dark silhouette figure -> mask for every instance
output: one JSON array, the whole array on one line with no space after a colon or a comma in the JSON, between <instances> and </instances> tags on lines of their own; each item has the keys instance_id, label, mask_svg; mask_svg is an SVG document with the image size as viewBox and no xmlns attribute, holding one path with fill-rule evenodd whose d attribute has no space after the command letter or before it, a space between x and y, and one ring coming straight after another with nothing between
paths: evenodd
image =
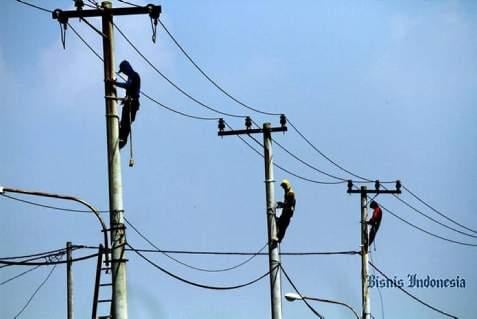
<instances>
[{"instance_id":1,"label":"dark silhouette figure","mask_svg":"<svg viewBox=\"0 0 477 319\"><path fill-rule=\"evenodd\" d=\"M294 212L296 203L295 194L292 189L290 182L287 180L282 180L281 186L284 190L284 202L277 202L277 207L282 209L281 215L277 219L277 236L276 240L280 243L283 239L285 235L286 231Z\"/></svg>"},{"instance_id":2,"label":"dark silhouette figure","mask_svg":"<svg viewBox=\"0 0 477 319\"><path fill-rule=\"evenodd\" d=\"M382 211L378 204L378 203L373 200L370 204L370 208L374 209L373 210L373 213L371 219L366 223L371 226L369 233L368 248L372 244L379 229L382 218Z\"/></svg>"},{"instance_id":3,"label":"dark silhouette figure","mask_svg":"<svg viewBox=\"0 0 477 319\"><path fill-rule=\"evenodd\" d=\"M120 63L119 72L124 73L128 77L126 83L114 81L113 84L118 87L122 88L126 90L126 95L122 103L122 112L119 130L119 149L123 148L127 143L127 139L130 133L131 125L134 121L140 105L139 101L140 91L140 77L138 73L134 71L128 61L125 60Z\"/></svg>"}]
</instances>

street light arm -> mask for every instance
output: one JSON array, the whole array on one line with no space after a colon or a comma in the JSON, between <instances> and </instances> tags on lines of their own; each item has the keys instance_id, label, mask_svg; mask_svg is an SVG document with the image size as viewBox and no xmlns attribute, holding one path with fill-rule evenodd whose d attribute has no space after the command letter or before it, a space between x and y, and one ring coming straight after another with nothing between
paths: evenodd
<instances>
[{"instance_id":1,"label":"street light arm","mask_svg":"<svg viewBox=\"0 0 477 319\"><path fill-rule=\"evenodd\" d=\"M98 211L96 208L87 202L79 198L73 196L56 194L52 193L43 192L35 191L30 191L12 188L6 187L0 187L0 193L8 192L13 193L28 194L26 195L38 196L68 200L74 201L79 203L85 206L93 212L99 221L101 225L104 236L104 243L106 251L107 252L109 248L107 232L107 228ZM108 252L106 255L106 262L109 263Z\"/></svg>"},{"instance_id":2,"label":"street light arm","mask_svg":"<svg viewBox=\"0 0 477 319\"><path fill-rule=\"evenodd\" d=\"M359 317L355 310L352 307L345 303L337 301L325 299L311 297L307 297L303 296L302 299L306 299L316 301L335 304L341 305L351 310L357 319L359 319Z\"/></svg>"}]
</instances>

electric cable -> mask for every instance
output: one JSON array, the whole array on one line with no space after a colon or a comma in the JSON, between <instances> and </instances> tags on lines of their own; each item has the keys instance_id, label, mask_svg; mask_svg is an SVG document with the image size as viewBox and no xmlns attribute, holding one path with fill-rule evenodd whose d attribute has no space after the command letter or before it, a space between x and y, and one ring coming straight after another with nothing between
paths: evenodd
<instances>
[{"instance_id":1,"label":"electric cable","mask_svg":"<svg viewBox=\"0 0 477 319\"><path fill-rule=\"evenodd\" d=\"M52 11L47 9L30 3L22 0L15 0L18 2L23 4L45 12L52 13Z\"/></svg>"},{"instance_id":2,"label":"electric cable","mask_svg":"<svg viewBox=\"0 0 477 319\"><path fill-rule=\"evenodd\" d=\"M157 269L171 277L180 281L187 284L200 288L208 289L213 290L233 290L243 288L254 284L269 275L271 271L266 272L266 273L246 283L233 286L215 286L207 285L190 281L175 274L169 271L155 263L145 256L140 252L135 249L129 244L127 244L134 252L151 265ZM276 268L272 269L273 270Z\"/></svg>"},{"instance_id":3,"label":"electric cable","mask_svg":"<svg viewBox=\"0 0 477 319\"><path fill-rule=\"evenodd\" d=\"M72 263L81 261L97 257L99 253L94 253L96 254L92 254L72 259L69 261L57 261L51 260L44 262L40 262L20 261L16 261L0 260L0 264L3 265L27 266L45 266L61 264L65 264L69 262L73 262Z\"/></svg>"},{"instance_id":4,"label":"electric cable","mask_svg":"<svg viewBox=\"0 0 477 319\"><path fill-rule=\"evenodd\" d=\"M179 111L172 107L166 105L160 102L156 99L152 97L148 94L142 90L141 90L140 94L152 102L169 111L180 115L184 117L192 118L193 119L199 120L212 121L210 120L216 121L220 119L219 117L208 117L198 116ZM104 62L104 60L84 38L69 24L68 24L71 28L76 36L86 45L93 54L97 56L100 60Z\"/></svg>"},{"instance_id":5,"label":"electric cable","mask_svg":"<svg viewBox=\"0 0 477 319\"><path fill-rule=\"evenodd\" d=\"M272 164L279 169L301 180L317 184L330 185L335 185L340 184L348 182L344 180L337 181L331 182L333 181L321 181L308 178L297 174L287 169L275 162ZM248 146L263 158L264 155L257 150L247 142L244 138L239 135L236 136L239 138ZM251 135L247 135L256 143L262 147L263 149L263 145L255 138ZM229 128L228 124L226 124Z\"/></svg>"},{"instance_id":6,"label":"electric cable","mask_svg":"<svg viewBox=\"0 0 477 319\"><path fill-rule=\"evenodd\" d=\"M113 21L113 25L120 34L126 41L146 63L150 66L165 80L172 86L188 98L194 102L209 110L219 114L231 117L239 118L243 118L248 117L244 115L240 115L224 112L217 109L208 105L194 97L183 89L181 87L171 80L162 72L142 53L132 42L118 26Z\"/></svg>"},{"instance_id":7,"label":"electric cable","mask_svg":"<svg viewBox=\"0 0 477 319\"><path fill-rule=\"evenodd\" d=\"M279 142L274 139L271 140L281 149L294 158L298 161L310 168L322 174L332 178L335 179L342 181L347 181L347 179L342 178L332 174L326 172L319 169L305 161L300 158L291 152L286 148L279 143Z\"/></svg>"},{"instance_id":8,"label":"electric cable","mask_svg":"<svg viewBox=\"0 0 477 319\"><path fill-rule=\"evenodd\" d=\"M406 290L398 285L396 287L402 291L410 297L416 301L429 308L435 311L448 317L458 319L458 317L450 314L439 309L423 301L412 294L410 293ZM380 274L388 280L392 280L390 278L377 267L371 262L368 263L372 266L373 270L374 269Z\"/></svg>"},{"instance_id":9,"label":"electric cable","mask_svg":"<svg viewBox=\"0 0 477 319\"><path fill-rule=\"evenodd\" d=\"M459 230L453 227L447 225L441 222L426 214L420 210L416 208L398 196L394 194L392 194L395 198L409 208L428 219L437 224L448 229L456 232L469 237L476 238L477 238L477 235L468 234L468 233ZM385 188L386 189L387 188L383 186L383 188Z\"/></svg>"},{"instance_id":10,"label":"electric cable","mask_svg":"<svg viewBox=\"0 0 477 319\"><path fill-rule=\"evenodd\" d=\"M279 265L281 269L287 280L293 288L297 294L301 297L301 299L310 310L321 319L325 319L326 318L322 315L311 306L306 299L305 299L289 276L281 264Z\"/></svg>"},{"instance_id":11,"label":"electric cable","mask_svg":"<svg viewBox=\"0 0 477 319\"><path fill-rule=\"evenodd\" d=\"M32 272L42 266L38 265L23 272L8 279L1 282L0 281L0 286L5 285L5 284L23 276L30 272Z\"/></svg>"},{"instance_id":12,"label":"electric cable","mask_svg":"<svg viewBox=\"0 0 477 319\"><path fill-rule=\"evenodd\" d=\"M26 303L21 309L14 317L14 319L18 318L24 311L29 305L33 299L39 291L45 284L49 279L56 268L57 265L54 265L46 277L40 284L33 293Z\"/></svg>"},{"instance_id":13,"label":"electric cable","mask_svg":"<svg viewBox=\"0 0 477 319\"><path fill-rule=\"evenodd\" d=\"M433 207L425 201L419 197L408 188L404 185L402 185L402 188L412 196L427 207L444 218L458 226L459 226L474 233L477 233L477 231L468 227L465 226L451 218L450 218L444 214Z\"/></svg>"},{"instance_id":14,"label":"electric cable","mask_svg":"<svg viewBox=\"0 0 477 319\"><path fill-rule=\"evenodd\" d=\"M179 43L176 39L164 24L160 18L159 22L161 26L168 35L184 55L201 74L220 91L228 97L237 103L248 109L261 114L270 115L274 116L281 115L280 113L274 113L262 111L252 107L236 98L223 88L206 73L191 57Z\"/></svg>"},{"instance_id":15,"label":"electric cable","mask_svg":"<svg viewBox=\"0 0 477 319\"><path fill-rule=\"evenodd\" d=\"M138 230L129 220L124 217L125 222L142 238L159 252L161 253L170 259L188 268L199 271L208 272L224 272L236 269L246 264L252 260L262 252L266 248L268 244L266 243L263 247L259 249L259 251L252 255L248 258L240 263L230 267L218 269L202 268L190 265L172 256L168 253L162 250Z\"/></svg>"},{"instance_id":16,"label":"electric cable","mask_svg":"<svg viewBox=\"0 0 477 319\"><path fill-rule=\"evenodd\" d=\"M64 208L56 206L41 204L40 203L28 200L21 199L17 197L9 195L4 194L0 194L2 196L6 198L24 203L31 205L49 209L67 212L83 213L87 213L91 214L93 212L90 210L86 210L74 209ZM106 211L102 210L104 211L96 211L99 213L107 213L110 211Z\"/></svg>"},{"instance_id":17,"label":"electric cable","mask_svg":"<svg viewBox=\"0 0 477 319\"><path fill-rule=\"evenodd\" d=\"M390 210L380 204L381 208L386 211L394 217L398 219L406 224L431 236L449 242L456 244L462 245L464 246L477 247L477 244L473 244L459 241L451 239L438 235L427 230L421 227L415 225L401 217L394 213Z\"/></svg>"},{"instance_id":18,"label":"electric cable","mask_svg":"<svg viewBox=\"0 0 477 319\"><path fill-rule=\"evenodd\" d=\"M45 257L43 256L51 256L59 254L63 254L66 253L66 248L62 248L60 249L52 250L44 252L27 255L17 256L3 257L2 259L0 256L0 260L4 260L21 259L34 257L38 257L34 259L41 259ZM74 247L78 247L74 249L77 249L83 247L81 246L72 246Z\"/></svg>"}]
</instances>

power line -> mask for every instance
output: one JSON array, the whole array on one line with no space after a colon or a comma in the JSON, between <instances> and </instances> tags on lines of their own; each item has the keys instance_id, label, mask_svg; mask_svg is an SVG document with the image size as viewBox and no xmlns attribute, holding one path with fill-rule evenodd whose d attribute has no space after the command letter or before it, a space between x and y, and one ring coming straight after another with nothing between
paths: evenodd
<instances>
[{"instance_id":1,"label":"power line","mask_svg":"<svg viewBox=\"0 0 477 319\"><path fill-rule=\"evenodd\" d=\"M433 237L438 238L445 241L465 246L476 247L477 247L477 244L475 244L467 243L450 239L433 233L409 222L403 218L394 213L390 210L380 204L380 207L389 213L396 218L410 226L423 232Z\"/></svg>"},{"instance_id":2,"label":"power line","mask_svg":"<svg viewBox=\"0 0 477 319\"><path fill-rule=\"evenodd\" d=\"M179 111L172 107L166 105L160 102L145 92L141 90L140 94L152 102L165 109L169 111L180 115L184 117L192 118L192 119L209 121L213 120L215 121L219 120L219 117L208 117L198 116ZM88 47L91 52L95 55L102 61L104 61L100 54L96 52L88 42L69 24L68 24L71 28L77 37Z\"/></svg>"},{"instance_id":3,"label":"power line","mask_svg":"<svg viewBox=\"0 0 477 319\"><path fill-rule=\"evenodd\" d=\"M310 168L322 174L335 179L342 181L348 181L345 179L332 174L326 172L319 169L305 161L300 158L296 155L291 152L274 139L273 138L273 142L281 149L294 158L298 161Z\"/></svg>"},{"instance_id":4,"label":"power line","mask_svg":"<svg viewBox=\"0 0 477 319\"><path fill-rule=\"evenodd\" d=\"M403 189L420 202L433 211L449 221L461 227L474 233L477 233L477 231L459 223L453 219L440 212L414 193L408 188L404 185L402 185Z\"/></svg>"},{"instance_id":5,"label":"power line","mask_svg":"<svg viewBox=\"0 0 477 319\"><path fill-rule=\"evenodd\" d=\"M401 198L395 195L394 196L395 198L409 208L416 212L435 223L441 226L461 234L469 237L476 238L477 238L477 236L475 235L469 234L465 232L459 230L453 227L447 225L435 219L424 213L420 210L416 208Z\"/></svg>"},{"instance_id":6,"label":"power line","mask_svg":"<svg viewBox=\"0 0 477 319\"><path fill-rule=\"evenodd\" d=\"M9 195L4 194L0 194L1 196L17 201L31 205L49 209L67 212L83 213L87 213L91 214L93 212L90 210L70 209L56 206L41 204L37 202L21 199L20 198ZM96 211L99 213L107 213L110 211L106 211L102 210L104 211Z\"/></svg>"},{"instance_id":7,"label":"power line","mask_svg":"<svg viewBox=\"0 0 477 319\"><path fill-rule=\"evenodd\" d=\"M274 161L273 165L279 169L301 180L317 184L329 185L333 185L345 183L346 182L345 180L341 181L337 181L333 182L329 181L321 181L308 178L297 174L285 168ZM252 146L247 142L246 142L244 138L239 135L237 135L243 142L263 158L263 154L258 151ZM263 148L263 145L255 138L251 135L248 136L252 139L252 140ZM229 124L227 126L230 128Z\"/></svg>"},{"instance_id":8,"label":"power line","mask_svg":"<svg viewBox=\"0 0 477 319\"><path fill-rule=\"evenodd\" d=\"M281 270L290 284L298 295L301 297L303 297L303 296L298 289L287 273L283 267L283 265L280 265ZM301 299L305 304L313 313L319 317L319 318L324 319L325 317L315 310L308 302L305 298L301 298Z\"/></svg>"},{"instance_id":9,"label":"power line","mask_svg":"<svg viewBox=\"0 0 477 319\"><path fill-rule=\"evenodd\" d=\"M131 47L136 51L139 56L143 58L145 62L151 66L158 74L172 86L188 98L194 102L209 110L214 112L220 114L231 117L241 118L245 118L245 115L241 115L233 114L221 111L215 108L208 105L194 97L189 93L183 89L181 87L171 80L163 73L143 54L132 42L125 34L117 25L118 24L112 23L116 29Z\"/></svg>"},{"instance_id":10,"label":"power line","mask_svg":"<svg viewBox=\"0 0 477 319\"><path fill-rule=\"evenodd\" d=\"M27 2L22 0L15 0L18 2L30 7L32 7L39 10L50 13L53 11L44 8Z\"/></svg>"},{"instance_id":11,"label":"power line","mask_svg":"<svg viewBox=\"0 0 477 319\"><path fill-rule=\"evenodd\" d=\"M4 265L25 266L45 266L61 264L65 264L69 262L70 261L62 261L56 260L58 261L51 260L44 262L40 262L20 261L16 261L0 260L0 264ZM98 253L94 254L92 254L72 259L71 262L77 262L97 257ZM54 257L55 255L53 256L46 256L42 258L50 257ZM35 258L38 259L40 258Z\"/></svg>"},{"instance_id":12,"label":"power line","mask_svg":"<svg viewBox=\"0 0 477 319\"><path fill-rule=\"evenodd\" d=\"M215 290L233 290L243 288L251 285L259 281L269 275L270 271L264 274L253 280L246 283L233 286L213 286L197 283L183 278L165 269L152 261L145 256L140 252L133 248L131 245L127 244L133 251L147 262L157 269L173 278L190 285L201 288Z\"/></svg>"},{"instance_id":13,"label":"power line","mask_svg":"<svg viewBox=\"0 0 477 319\"><path fill-rule=\"evenodd\" d=\"M162 250L151 241L144 235L130 222L124 217L126 223L142 238L153 247L157 249L157 251L161 253L170 259L188 268L199 271L208 272L223 272L233 270L238 268L248 263L262 252L268 244L266 243L258 252L254 254L250 257L236 265L230 267L218 269L202 268L190 265L172 256L166 252Z\"/></svg>"},{"instance_id":14,"label":"power line","mask_svg":"<svg viewBox=\"0 0 477 319\"><path fill-rule=\"evenodd\" d=\"M413 299L427 307L439 313L449 317L452 318L458 319L459 318L455 316L441 310L423 301L412 294L408 292L408 291L398 285L395 286ZM371 262L368 263L379 273L388 280L392 280L390 278L377 267Z\"/></svg>"},{"instance_id":15,"label":"power line","mask_svg":"<svg viewBox=\"0 0 477 319\"><path fill-rule=\"evenodd\" d=\"M57 265L54 265L46 277L40 284L36 289L28 300L27 302L21 309L14 317L14 319L18 318L24 311L29 305L35 296L44 285L49 279L56 268Z\"/></svg>"},{"instance_id":16,"label":"power line","mask_svg":"<svg viewBox=\"0 0 477 319\"><path fill-rule=\"evenodd\" d=\"M30 272L32 272L42 266L39 265L37 266L36 266L23 272L8 279L3 281L4 282L0 282L0 286L5 285L5 284L23 276Z\"/></svg>"},{"instance_id":17,"label":"power line","mask_svg":"<svg viewBox=\"0 0 477 319\"><path fill-rule=\"evenodd\" d=\"M230 94L208 75L191 57L179 43L176 39L164 24L160 18L159 23L168 35L176 45L186 57L203 76L218 89L224 94L231 99L242 106L255 112L267 115L271 115L273 116L280 115L280 113L274 113L262 111L252 107L246 103L242 102L237 98Z\"/></svg>"}]
</instances>

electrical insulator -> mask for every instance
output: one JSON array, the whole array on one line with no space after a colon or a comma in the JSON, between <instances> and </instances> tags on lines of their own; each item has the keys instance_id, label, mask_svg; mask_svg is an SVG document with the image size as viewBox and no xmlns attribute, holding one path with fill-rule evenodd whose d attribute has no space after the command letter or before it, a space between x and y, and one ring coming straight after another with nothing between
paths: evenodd
<instances>
[{"instance_id":1,"label":"electrical insulator","mask_svg":"<svg viewBox=\"0 0 477 319\"><path fill-rule=\"evenodd\" d=\"M220 132L223 132L225 128L225 121L222 119L224 118L220 118L218 122L218 128Z\"/></svg>"},{"instance_id":2,"label":"electrical insulator","mask_svg":"<svg viewBox=\"0 0 477 319\"><path fill-rule=\"evenodd\" d=\"M280 117L280 123L282 127L286 126L287 122L287 119L285 115L283 114L281 114Z\"/></svg>"},{"instance_id":3,"label":"electrical insulator","mask_svg":"<svg viewBox=\"0 0 477 319\"><path fill-rule=\"evenodd\" d=\"M401 185L402 187L400 180L397 180L396 183L396 190L399 192L401 192Z\"/></svg>"},{"instance_id":4,"label":"electrical insulator","mask_svg":"<svg viewBox=\"0 0 477 319\"><path fill-rule=\"evenodd\" d=\"M252 126L252 121L250 117L248 115L245 120L245 126L247 130L251 128Z\"/></svg>"},{"instance_id":5,"label":"electrical insulator","mask_svg":"<svg viewBox=\"0 0 477 319\"><path fill-rule=\"evenodd\" d=\"M347 187L348 185L348 192L351 192L353 184L351 180L348 180Z\"/></svg>"},{"instance_id":6,"label":"electrical insulator","mask_svg":"<svg viewBox=\"0 0 477 319\"><path fill-rule=\"evenodd\" d=\"M379 191L380 187L380 183L379 180L376 180L375 183L375 187L376 191Z\"/></svg>"},{"instance_id":7,"label":"electrical insulator","mask_svg":"<svg viewBox=\"0 0 477 319\"><path fill-rule=\"evenodd\" d=\"M81 0L74 0L74 4L77 9L78 10L82 10L83 6L84 6L84 2Z\"/></svg>"}]
</instances>

